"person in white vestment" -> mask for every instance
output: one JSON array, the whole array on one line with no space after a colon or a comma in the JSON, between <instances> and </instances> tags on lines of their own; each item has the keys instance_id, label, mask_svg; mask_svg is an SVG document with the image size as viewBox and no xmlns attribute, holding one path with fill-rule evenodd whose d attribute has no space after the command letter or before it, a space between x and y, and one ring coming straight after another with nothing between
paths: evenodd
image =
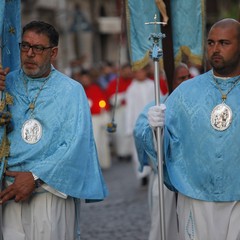
<instances>
[{"instance_id":1,"label":"person in white vestment","mask_svg":"<svg viewBox=\"0 0 240 240\"><path fill-rule=\"evenodd\" d=\"M153 168L150 176L149 193L149 205L151 220L151 226L148 240L157 240L161 238L160 231L160 226L159 203L159 195L158 176L157 171L156 173ZM171 191L166 187L164 187L165 210L166 222L165 227L166 225L166 235L167 239L172 240L170 239L178 240L177 231L178 233L177 218L176 209L177 193ZM184 63L180 62L175 68L174 73L173 85L173 89L177 88L182 82L188 80L190 77L190 72L188 66Z\"/></svg>"},{"instance_id":2,"label":"person in white vestment","mask_svg":"<svg viewBox=\"0 0 240 240\"><path fill-rule=\"evenodd\" d=\"M8 73L9 68L0 69L0 90L4 90L4 97L1 103L11 114L11 123L13 127L7 133L7 141L5 128L0 127L1 143L1 154L4 149L2 143L10 143L10 153L5 159L1 158L1 171L4 172L0 196L0 203L2 207L2 232L4 240L71 240L80 239L79 211L81 199L91 202L104 200L108 193L100 168L93 134L91 116L87 98L82 85L55 69L52 64L57 57L59 36L57 30L50 24L40 21L32 21L23 27L22 40L20 44L21 68ZM3 161L7 164L3 167Z\"/></svg>"},{"instance_id":3,"label":"person in white vestment","mask_svg":"<svg viewBox=\"0 0 240 240\"><path fill-rule=\"evenodd\" d=\"M108 101L107 96L104 90L96 83L94 81L91 74L91 70L83 70L76 76L75 80L79 81L83 85L86 95L88 99L90 109L92 117L93 127L94 138L95 140L98 153L99 162L102 169L109 169L111 166L111 158L109 142L109 134L106 130L106 125L110 120L109 109L109 105Z\"/></svg>"},{"instance_id":4,"label":"person in white vestment","mask_svg":"<svg viewBox=\"0 0 240 240\"><path fill-rule=\"evenodd\" d=\"M118 160L131 160L131 136L126 135L125 131L126 127L126 123L125 119L126 113L125 114L126 108L126 92L132 81L133 74L131 66L129 63L124 63L121 67L119 74L119 78L112 80L108 85L106 90L109 101L112 107L112 115L114 112L117 126L117 130L112 135L113 148Z\"/></svg>"},{"instance_id":5,"label":"person in white vestment","mask_svg":"<svg viewBox=\"0 0 240 240\"><path fill-rule=\"evenodd\" d=\"M196 239L227 240L240 240L240 230L239 226L240 214L240 190L239 186L240 180L239 174L240 168L239 148L240 114L240 103L239 99L240 93L240 24L236 19L226 18L215 23L209 31L207 39L207 57L212 69L183 83L175 89L168 98L165 104L156 107L153 103L149 104L140 115L138 129L140 137L142 131L142 143L143 153L148 155L153 159L157 158L154 150L154 143L155 135L153 130L157 127L163 127L164 153L164 182L172 190L178 192L177 203L177 209L179 236L180 240Z\"/></svg>"},{"instance_id":6,"label":"person in white vestment","mask_svg":"<svg viewBox=\"0 0 240 240\"><path fill-rule=\"evenodd\" d=\"M140 113L143 109L145 105L154 99L154 81L147 77L149 69L149 64L143 68L134 71L134 77L130 85L127 90L126 95L126 113L125 117L126 121L126 134L132 138L131 149L132 147L132 158L137 179L139 179L142 185L146 185L148 182L151 169L149 166L144 167L142 172L139 171L139 163L136 149L133 136L133 132L136 121Z\"/></svg>"}]
</instances>

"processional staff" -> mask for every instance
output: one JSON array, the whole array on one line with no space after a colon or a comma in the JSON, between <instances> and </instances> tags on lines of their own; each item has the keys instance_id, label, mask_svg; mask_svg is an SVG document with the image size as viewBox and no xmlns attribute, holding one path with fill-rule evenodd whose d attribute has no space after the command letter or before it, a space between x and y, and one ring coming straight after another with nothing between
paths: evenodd
<instances>
[{"instance_id":1,"label":"processional staff","mask_svg":"<svg viewBox=\"0 0 240 240\"><path fill-rule=\"evenodd\" d=\"M159 73L159 60L163 53L162 49L160 49L159 44L159 40L165 37L165 34L160 33L156 34L156 29L157 25L166 25L166 23L164 22L157 22L157 17L155 14L154 18L154 22L148 22L144 24L150 25L154 25L155 27L155 33L151 33L151 34L148 39L153 41L153 45L151 50L149 54L152 59L154 62L154 72L155 94L155 103L158 107L160 104L160 94ZM161 127L157 127L156 132L157 151L158 167L158 175L159 197L159 205L160 227L160 232L161 240L165 240L165 220L164 199L164 194L163 189L164 185L163 180L163 166L162 141L161 132L162 128Z\"/></svg>"}]
</instances>

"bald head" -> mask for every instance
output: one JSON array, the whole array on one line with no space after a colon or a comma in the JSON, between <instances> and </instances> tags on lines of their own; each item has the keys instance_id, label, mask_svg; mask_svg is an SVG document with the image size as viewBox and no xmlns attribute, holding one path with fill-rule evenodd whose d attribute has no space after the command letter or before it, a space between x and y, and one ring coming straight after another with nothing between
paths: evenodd
<instances>
[{"instance_id":1,"label":"bald head","mask_svg":"<svg viewBox=\"0 0 240 240\"><path fill-rule=\"evenodd\" d=\"M211 27L210 31L214 29L214 28L231 29L235 29L237 34L238 39L240 40L240 24L237 20L230 18L226 18L224 19L223 19L217 22Z\"/></svg>"},{"instance_id":2,"label":"bald head","mask_svg":"<svg viewBox=\"0 0 240 240\"><path fill-rule=\"evenodd\" d=\"M211 28L208 35L207 44L207 50L208 58L209 62L213 69L215 75L222 77L231 77L236 76L240 74L240 24L236 19L227 18L219 21L214 24Z\"/></svg>"}]
</instances>

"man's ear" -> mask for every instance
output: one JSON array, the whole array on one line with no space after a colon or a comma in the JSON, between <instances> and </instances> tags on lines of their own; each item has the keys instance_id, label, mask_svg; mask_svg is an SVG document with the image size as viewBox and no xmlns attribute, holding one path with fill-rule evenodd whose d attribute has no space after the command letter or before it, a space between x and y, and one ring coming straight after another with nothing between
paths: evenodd
<instances>
[{"instance_id":1,"label":"man's ear","mask_svg":"<svg viewBox=\"0 0 240 240\"><path fill-rule=\"evenodd\" d=\"M58 52L58 47L53 47L51 53L51 59L54 60L56 59Z\"/></svg>"}]
</instances>

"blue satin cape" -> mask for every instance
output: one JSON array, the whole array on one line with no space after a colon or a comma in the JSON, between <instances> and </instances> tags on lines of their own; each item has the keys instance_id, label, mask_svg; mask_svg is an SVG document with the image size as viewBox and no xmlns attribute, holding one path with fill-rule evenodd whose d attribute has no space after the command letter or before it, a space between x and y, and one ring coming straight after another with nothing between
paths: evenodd
<instances>
[{"instance_id":1,"label":"blue satin cape","mask_svg":"<svg viewBox=\"0 0 240 240\"><path fill-rule=\"evenodd\" d=\"M6 82L6 90L14 97L14 102L10 109L13 118L14 130L8 135L11 143L10 156L8 162L8 170L13 171L31 171L43 180L47 184L55 189L73 197L92 201L104 199L108 193L106 186L104 182L99 164L93 134L91 117L88 102L84 91L81 85L52 67L51 76L44 86L37 99L35 108L33 113L35 118L42 124L43 131L42 138L35 144L29 144L24 141L21 136L21 129L24 122L30 118L29 104L34 98L45 80L45 78L33 79L25 77L27 89L26 91L23 80L23 74L22 70L17 70L8 74Z\"/></svg>"},{"instance_id":2,"label":"blue satin cape","mask_svg":"<svg viewBox=\"0 0 240 240\"><path fill-rule=\"evenodd\" d=\"M211 125L211 113L214 107L222 102L221 98L221 94L213 79L212 70L206 73L184 82L169 96L166 102L167 109L165 115L164 142L164 155L166 167L165 178L167 185L171 184L175 189L185 195L196 199L208 201L236 201L240 200L240 140L240 82L235 86L228 95L225 103L232 109L233 115L233 119L229 128L223 131L217 131ZM145 109L138 119L134 131L135 139L141 163L145 165L147 157L151 162L151 165L157 167L156 153L154 149L152 130L148 124L147 119L147 110L155 103L151 103ZM228 91L239 77L235 77L226 80L216 79L223 93Z\"/></svg>"}]
</instances>

